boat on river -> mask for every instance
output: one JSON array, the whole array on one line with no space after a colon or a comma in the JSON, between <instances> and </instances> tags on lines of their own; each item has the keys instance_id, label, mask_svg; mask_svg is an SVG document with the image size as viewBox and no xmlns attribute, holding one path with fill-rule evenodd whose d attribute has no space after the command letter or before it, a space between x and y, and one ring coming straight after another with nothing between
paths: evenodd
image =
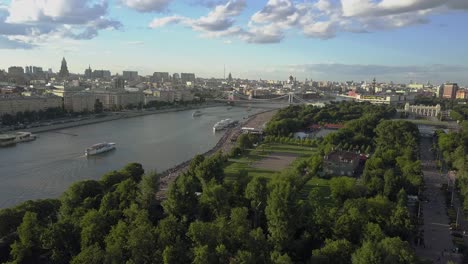
<instances>
[{"instance_id":1,"label":"boat on river","mask_svg":"<svg viewBox=\"0 0 468 264\"><path fill-rule=\"evenodd\" d=\"M16 142L19 143L32 141L36 140L37 136L35 135L30 132L17 132L16 135Z\"/></svg>"},{"instance_id":2,"label":"boat on river","mask_svg":"<svg viewBox=\"0 0 468 264\"><path fill-rule=\"evenodd\" d=\"M16 135L12 134L0 134L0 147L5 147L10 146L16 144Z\"/></svg>"},{"instance_id":3,"label":"boat on river","mask_svg":"<svg viewBox=\"0 0 468 264\"><path fill-rule=\"evenodd\" d=\"M85 155L88 156L96 155L102 153L110 151L114 149L115 149L116 144L115 143L111 143L103 142L104 143L99 143L94 145L90 147L85 150Z\"/></svg>"},{"instance_id":4,"label":"boat on river","mask_svg":"<svg viewBox=\"0 0 468 264\"><path fill-rule=\"evenodd\" d=\"M192 113L192 117L195 117L203 115L201 114L203 113L199 110L197 110Z\"/></svg>"},{"instance_id":5,"label":"boat on river","mask_svg":"<svg viewBox=\"0 0 468 264\"><path fill-rule=\"evenodd\" d=\"M229 119L224 119L216 123L213 127L213 131L217 131L227 129L227 128L235 126L238 122L239 121L234 120L227 118Z\"/></svg>"}]
</instances>

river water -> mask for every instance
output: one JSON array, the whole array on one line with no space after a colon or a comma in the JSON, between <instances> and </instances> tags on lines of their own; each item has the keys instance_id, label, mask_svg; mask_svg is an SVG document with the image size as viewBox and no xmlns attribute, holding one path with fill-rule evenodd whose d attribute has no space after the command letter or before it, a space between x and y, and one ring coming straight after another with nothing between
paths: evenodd
<instances>
[{"instance_id":1,"label":"river water","mask_svg":"<svg viewBox=\"0 0 468 264\"><path fill-rule=\"evenodd\" d=\"M252 108L250 112L244 107L234 107L230 109L224 106L202 109L203 115L198 117L192 117L192 111L184 111L150 115L95 124L42 133L36 141L18 144L14 147L0 148L0 208L10 207L31 199L56 198L72 183L86 179L98 179L107 172L120 169L130 162L142 163L146 171L151 170L163 171L210 149L217 143L223 132L213 133L212 128L213 124L222 119L227 118L242 120L248 116L266 109ZM85 148L94 144L105 141L117 143L117 149L113 151L92 157L83 156Z\"/></svg>"}]
</instances>

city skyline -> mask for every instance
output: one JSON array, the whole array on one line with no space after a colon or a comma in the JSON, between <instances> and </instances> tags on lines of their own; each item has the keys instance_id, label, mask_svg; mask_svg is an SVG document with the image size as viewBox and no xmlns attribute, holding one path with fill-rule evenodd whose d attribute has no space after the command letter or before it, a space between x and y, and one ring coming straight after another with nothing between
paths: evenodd
<instances>
[{"instance_id":1,"label":"city skyline","mask_svg":"<svg viewBox=\"0 0 468 264\"><path fill-rule=\"evenodd\" d=\"M167 0L73 1L0 0L0 67L35 65L59 72L61 57L66 56L70 72L83 74L89 64L94 69L107 69L120 74L125 70L136 70L141 75L150 75L154 72L193 72L202 77L223 77L225 64L227 72L232 72L233 78L268 79L282 80L291 74L300 79L343 81L347 80L368 81L375 77L380 81L442 83L448 81L468 85L468 53L464 47L468 40L463 25L468 23L468 2L461 0L406 1L388 0L379 1L359 0L326 0L297 2L286 0L255 1L197 1L193 0L175 1Z\"/></svg>"}]
</instances>

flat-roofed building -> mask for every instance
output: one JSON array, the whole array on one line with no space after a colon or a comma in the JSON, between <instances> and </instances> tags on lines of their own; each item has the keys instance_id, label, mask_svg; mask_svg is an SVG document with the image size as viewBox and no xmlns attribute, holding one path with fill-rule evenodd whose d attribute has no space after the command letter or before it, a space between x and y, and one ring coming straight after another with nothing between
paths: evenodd
<instances>
[{"instance_id":1,"label":"flat-roofed building","mask_svg":"<svg viewBox=\"0 0 468 264\"><path fill-rule=\"evenodd\" d=\"M19 96L15 95L13 96L0 96L0 116L6 114L11 114L13 115L19 112L30 111L34 111L45 110L49 108L59 108L63 107L63 98L54 95L40 96Z\"/></svg>"},{"instance_id":2,"label":"flat-roofed building","mask_svg":"<svg viewBox=\"0 0 468 264\"><path fill-rule=\"evenodd\" d=\"M124 80L131 81L138 79L138 71L123 71L122 77Z\"/></svg>"},{"instance_id":3,"label":"flat-roofed building","mask_svg":"<svg viewBox=\"0 0 468 264\"><path fill-rule=\"evenodd\" d=\"M152 78L154 82L160 82L158 83L164 82L168 82L170 80L168 72L154 72Z\"/></svg>"},{"instance_id":4,"label":"flat-roofed building","mask_svg":"<svg viewBox=\"0 0 468 264\"><path fill-rule=\"evenodd\" d=\"M196 77L195 79L195 74L193 73L181 73L181 80L183 84L186 84L188 82L195 83Z\"/></svg>"},{"instance_id":5,"label":"flat-roofed building","mask_svg":"<svg viewBox=\"0 0 468 264\"><path fill-rule=\"evenodd\" d=\"M136 106L139 104L144 102L144 97L142 92L130 92L123 90L88 90L72 94L68 99L64 109L75 112L94 111L94 105L97 99L103 104L103 108L108 110L116 108L122 108L126 107L130 105Z\"/></svg>"}]
</instances>

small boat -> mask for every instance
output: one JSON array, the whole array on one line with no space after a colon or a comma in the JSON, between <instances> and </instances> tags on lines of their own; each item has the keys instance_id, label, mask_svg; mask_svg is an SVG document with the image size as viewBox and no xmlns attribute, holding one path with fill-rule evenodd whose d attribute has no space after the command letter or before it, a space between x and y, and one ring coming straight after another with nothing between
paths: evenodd
<instances>
[{"instance_id":1,"label":"small boat","mask_svg":"<svg viewBox=\"0 0 468 264\"><path fill-rule=\"evenodd\" d=\"M115 149L115 143L109 143L105 142L103 143L99 143L94 145L90 147L85 150L85 155L88 156L96 155L102 153L107 152L111 150Z\"/></svg>"},{"instance_id":2,"label":"small boat","mask_svg":"<svg viewBox=\"0 0 468 264\"><path fill-rule=\"evenodd\" d=\"M237 122L239 121L234 120L227 118L229 119L225 119L218 122L213 126L213 131L215 132L220 130L224 130L225 129L233 126L239 123Z\"/></svg>"},{"instance_id":3,"label":"small boat","mask_svg":"<svg viewBox=\"0 0 468 264\"><path fill-rule=\"evenodd\" d=\"M34 140L36 140L37 136L29 132L17 132L16 135L16 141L17 143L33 141Z\"/></svg>"},{"instance_id":4,"label":"small boat","mask_svg":"<svg viewBox=\"0 0 468 264\"><path fill-rule=\"evenodd\" d=\"M201 116L202 114L202 112L198 110L197 110L192 113L192 117Z\"/></svg>"},{"instance_id":5,"label":"small boat","mask_svg":"<svg viewBox=\"0 0 468 264\"><path fill-rule=\"evenodd\" d=\"M4 147L14 145L16 144L16 135L10 134L0 134L0 147Z\"/></svg>"}]
</instances>

